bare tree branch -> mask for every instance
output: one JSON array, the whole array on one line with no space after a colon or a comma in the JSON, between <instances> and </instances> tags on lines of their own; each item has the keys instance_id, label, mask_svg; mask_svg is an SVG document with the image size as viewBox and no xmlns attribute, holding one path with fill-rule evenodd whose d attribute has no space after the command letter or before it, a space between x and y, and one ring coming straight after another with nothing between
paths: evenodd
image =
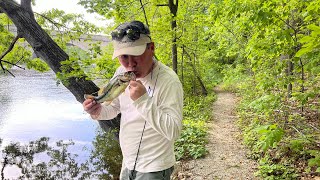
<instances>
[{"instance_id":1,"label":"bare tree branch","mask_svg":"<svg viewBox=\"0 0 320 180\"><path fill-rule=\"evenodd\" d=\"M184 51L184 52L187 56L189 59L190 60L186 62L189 63L193 70L194 74L196 77L196 78L200 84L202 92L202 94L206 96L208 93L204 84L202 80L200 75L195 66L192 62L192 58L190 54L185 50Z\"/></svg>"},{"instance_id":2,"label":"bare tree branch","mask_svg":"<svg viewBox=\"0 0 320 180\"><path fill-rule=\"evenodd\" d=\"M146 23L147 26L149 27L148 21L144 7L143 2L142 4L142 0L140 0L141 7L143 11Z\"/></svg>"},{"instance_id":3,"label":"bare tree branch","mask_svg":"<svg viewBox=\"0 0 320 180\"><path fill-rule=\"evenodd\" d=\"M150 3L146 3L142 5L141 6L139 9L140 10L141 8L144 12L144 6L145 6ZM133 17L140 13L139 10L138 12L132 15L131 17Z\"/></svg>"},{"instance_id":4,"label":"bare tree branch","mask_svg":"<svg viewBox=\"0 0 320 180\"><path fill-rule=\"evenodd\" d=\"M15 75L7 69L6 68L6 72L8 72L11 76L15 77Z\"/></svg>"},{"instance_id":5,"label":"bare tree branch","mask_svg":"<svg viewBox=\"0 0 320 180\"><path fill-rule=\"evenodd\" d=\"M50 22L59 29L59 26L63 27L67 29L71 29L69 28L64 25L54 21L46 16L42 14L35 12L33 13L36 14L42 17Z\"/></svg>"},{"instance_id":6,"label":"bare tree branch","mask_svg":"<svg viewBox=\"0 0 320 180\"><path fill-rule=\"evenodd\" d=\"M4 73L6 72L6 70L3 65L1 60L0 62L0 66Z\"/></svg>"},{"instance_id":7,"label":"bare tree branch","mask_svg":"<svg viewBox=\"0 0 320 180\"><path fill-rule=\"evenodd\" d=\"M82 33L86 34L82 31L77 30L73 30L69 27L68 27L65 25L57 22L42 14L41 13L33 12L35 14L42 17L43 18L51 23L60 31L60 27L62 27L69 31L78 32L78 33Z\"/></svg>"},{"instance_id":8,"label":"bare tree branch","mask_svg":"<svg viewBox=\"0 0 320 180\"><path fill-rule=\"evenodd\" d=\"M22 58L20 60L15 63L11 63L11 62L4 60L0 60L5 63L10 64L17 67L25 70L25 68L21 66L17 65L18 63Z\"/></svg>"},{"instance_id":9,"label":"bare tree branch","mask_svg":"<svg viewBox=\"0 0 320 180\"><path fill-rule=\"evenodd\" d=\"M169 6L169 4L157 4L159 5L155 5L158 6Z\"/></svg>"},{"instance_id":10,"label":"bare tree branch","mask_svg":"<svg viewBox=\"0 0 320 180\"><path fill-rule=\"evenodd\" d=\"M9 73L13 76L14 76L13 73L12 73L7 69L3 66L3 63L11 64L12 65L18 67L22 69L24 69L24 68L16 64L21 60L21 59L16 63L15 64L8 61L2 59L10 52L11 52L15 44L18 40L19 38L20 40L21 36L19 33L17 35L12 41L10 45L6 51L0 56L0 66L4 73L8 72Z\"/></svg>"},{"instance_id":11,"label":"bare tree branch","mask_svg":"<svg viewBox=\"0 0 320 180\"><path fill-rule=\"evenodd\" d=\"M2 61L3 57L5 57L13 48L18 39L20 39L21 36L18 34L12 41L10 45L6 51L0 56L0 61Z\"/></svg>"}]
</instances>

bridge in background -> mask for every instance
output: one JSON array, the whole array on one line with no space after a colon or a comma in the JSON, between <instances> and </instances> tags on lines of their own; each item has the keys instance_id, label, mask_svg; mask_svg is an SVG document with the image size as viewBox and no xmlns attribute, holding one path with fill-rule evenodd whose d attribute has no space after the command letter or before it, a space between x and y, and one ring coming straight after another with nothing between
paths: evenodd
<instances>
[{"instance_id":1,"label":"bridge in background","mask_svg":"<svg viewBox=\"0 0 320 180\"><path fill-rule=\"evenodd\" d=\"M67 43L68 46L75 46L85 51L88 51L90 48L90 44L95 43L100 43L100 46L103 47L109 44L112 41L107 36L99 35L81 35L79 39L73 40ZM5 27L16 36L17 33L17 28L13 25L9 25ZM56 33L57 35L59 32L55 32L51 34L54 37Z\"/></svg>"}]
</instances>

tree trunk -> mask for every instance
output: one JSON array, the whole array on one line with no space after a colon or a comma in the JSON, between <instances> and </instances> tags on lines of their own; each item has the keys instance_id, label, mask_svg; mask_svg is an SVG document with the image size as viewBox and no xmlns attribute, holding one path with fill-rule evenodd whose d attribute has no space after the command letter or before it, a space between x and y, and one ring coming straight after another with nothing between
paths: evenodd
<instances>
[{"instance_id":1,"label":"tree trunk","mask_svg":"<svg viewBox=\"0 0 320 180\"><path fill-rule=\"evenodd\" d=\"M173 0L169 0L169 8L172 15L171 27L172 33L173 31L172 44L172 63L173 69L178 75L178 70L177 53L177 43L176 45L177 40L176 33L176 29L177 25L176 18L178 7L178 0L176 0L176 4L174 4Z\"/></svg>"},{"instance_id":2,"label":"tree trunk","mask_svg":"<svg viewBox=\"0 0 320 180\"><path fill-rule=\"evenodd\" d=\"M18 36L23 38L30 44L37 56L44 60L55 73L61 72L61 62L65 60L69 59L69 57L52 39L40 26L36 21L34 17L33 12L30 5L31 1L27 0L22 1L21 6L12 0L0 0L0 11L6 14L11 20L17 28L17 32ZM89 81L84 78L79 78L73 77L68 79L68 82L63 84L75 97L78 102L82 103L84 100L84 94L90 94L95 92L100 89L91 81ZM117 127L109 127L113 129Z\"/></svg>"},{"instance_id":3,"label":"tree trunk","mask_svg":"<svg viewBox=\"0 0 320 180\"><path fill-rule=\"evenodd\" d=\"M288 58L287 71L287 76L290 80L293 74L293 63L290 58L289 60ZM292 84L290 81L287 86L287 97L290 98L292 97L292 88L293 90Z\"/></svg>"},{"instance_id":4,"label":"tree trunk","mask_svg":"<svg viewBox=\"0 0 320 180\"><path fill-rule=\"evenodd\" d=\"M193 70L194 74L196 77L196 78L198 81L201 87L202 96L203 95L205 95L205 97L208 93L204 84L203 81L202 81L200 76L197 70L196 69L195 65L192 63L192 58L188 52L186 51L184 51L189 58L189 63L191 66Z\"/></svg>"}]
</instances>

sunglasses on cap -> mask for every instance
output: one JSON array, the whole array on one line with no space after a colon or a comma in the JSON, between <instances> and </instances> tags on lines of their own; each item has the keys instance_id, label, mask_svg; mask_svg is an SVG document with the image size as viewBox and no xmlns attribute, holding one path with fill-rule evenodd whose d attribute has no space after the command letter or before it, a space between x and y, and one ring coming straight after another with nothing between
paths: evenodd
<instances>
[{"instance_id":1,"label":"sunglasses on cap","mask_svg":"<svg viewBox=\"0 0 320 180\"><path fill-rule=\"evenodd\" d=\"M140 34L144 34L148 36L151 39L147 34L146 32L142 31L138 28L134 26L130 26L124 29L116 30L115 30L111 33L112 39L112 40L121 41L126 35L128 39L132 41L138 40L140 38Z\"/></svg>"}]
</instances>

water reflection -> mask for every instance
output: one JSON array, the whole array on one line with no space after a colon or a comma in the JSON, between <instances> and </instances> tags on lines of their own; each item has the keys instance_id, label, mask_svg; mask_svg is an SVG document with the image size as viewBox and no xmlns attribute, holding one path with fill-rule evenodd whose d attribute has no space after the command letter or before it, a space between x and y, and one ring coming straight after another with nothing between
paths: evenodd
<instances>
[{"instance_id":1,"label":"water reflection","mask_svg":"<svg viewBox=\"0 0 320 180\"><path fill-rule=\"evenodd\" d=\"M95 135L95 131L97 126L96 122L92 121L87 114L84 113L81 105L65 87L61 85L57 87L54 72L40 73L29 70L23 70L17 69L12 71L16 77L0 75L0 136L3 140L2 148L11 142L16 142L25 143L32 140L36 140L43 136L50 137L50 143L60 140L68 140L72 139L76 144L73 148L74 152L85 158L89 153L81 151L83 146L91 148L91 143Z\"/></svg>"}]
</instances>

